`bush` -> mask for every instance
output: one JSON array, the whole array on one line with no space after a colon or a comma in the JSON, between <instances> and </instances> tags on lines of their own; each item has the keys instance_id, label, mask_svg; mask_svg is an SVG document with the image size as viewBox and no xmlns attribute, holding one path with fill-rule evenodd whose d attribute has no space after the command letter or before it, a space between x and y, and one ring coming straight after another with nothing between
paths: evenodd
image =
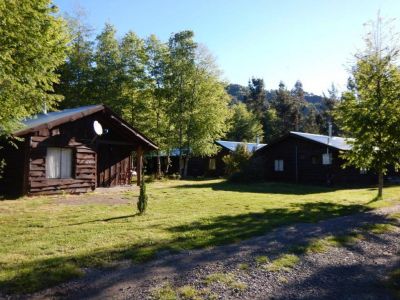
<instances>
[{"instance_id":1,"label":"bush","mask_svg":"<svg viewBox=\"0 0 400 300\"><path fill-rule=\"evenodd\" d=\"M140 186L140 193L139 198L137 203L137 207L140 215L144 213L147 207L148 195L147 197L146 190L146 186L145 181L143 176Z\"/></svg>"},{"instance_id":2,"label":"bush","mask_svg":"<svg viewBox=\"0 0 400 300\"><path fill-rule=\"evenodd\" d=\"M242 169L230 175L228 179L229 181L239 183L245 183L252 182L261 181L265 179L265 160L263 157L259 156L254 156L244 165L243 165Z\"/></svg>"},{"instance_id":3,"label":"bush","mask_svg":"<svg viewBox=\"0 0 400 300\"><path fill-rule=\"evenodd\" d=\"M248 151L247 144L238 144L236 149L232 153L228 155L223 157L223 161L225 164L225 171L226 175L230 176L237 172L241 171L248 162L250 159L252 155L252 153Z\"/></svg>"}]
</instances>

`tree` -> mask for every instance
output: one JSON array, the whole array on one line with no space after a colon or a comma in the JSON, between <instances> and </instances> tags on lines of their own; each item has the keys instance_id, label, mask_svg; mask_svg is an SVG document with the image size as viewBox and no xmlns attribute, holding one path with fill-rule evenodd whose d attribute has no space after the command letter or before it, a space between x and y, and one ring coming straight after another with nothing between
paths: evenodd
<instances>
[{"instance_id":1,"label":"tree","mask_svg":"<svg viewBox=\"0 0 400 300\"><path fill-rule=\"evenodd\" d=\"M54 93L53 84L58 83L58 77L55 71L57 67L63 63L66 56L69 38L65 22L62 18L56 16L57 9L50 0L12 0L8 1L0 1L0 17L1 21L0 34L0 137L6 139L21 125L20 120L40 112L45 108L52 109L63 97Z\"/></svg>"},{"instance_id":2,"label":"tree","mask_svg":"<svg viewBox=\"0 0 400 300\"><path fill-rule=\"evenodd\" d=\"M264 83L263 79L259 78L251 78L253 79L249 80L248 87L248 94L245 99L245 102L249 110L253 112L260 121L262 120L264 114L267 107L266 94Z\"/></svg>"},{"instance_id":3,"label":"tree","mask_svg":"<svg viewBox=\"0 0 400 300\"><path fill-rule=\"evenodd\" d=\"M323 93L322 107L318 122L320 127L321 132L326 134L329 129L329 124L333 125L332 126L332 131L334 135L339 135L339 127L336 122L334 115L334 111L340 100L339 98L338 91L333 83L330 89L328 89L328 95L324 94Z\"/></svg>"},{"instance_id":4,"label":"tree","mask_svg":"<svg viewBox=\"0 0 400 300\"><path fill-rule=\"evenodd\" d=\"M227 129L226 120L228 116L228 110L227 106L229 98L219 78L219 71L209 52L204 47L200 47L193 41L193 31L184 31L171 36L169 43L169 57L165 84L167 97L169 104L168 114L173 135L169 138L180 150L180 173L186 177L190 155L209 155L215 153L217 149L213 142L224 135Z\"/></svg>"},{"instance_id":5,"label":"tree","mask_svg":"<svg viewBox=\"0 0 400 300\"><path fill-rule=\"evenodd\" d=\"M245 104L239 102L230 106L231 113L230 124L231 122L231 127L227 134L226 138L229 140L238 141L245 141L249 142L256 141L257 138L261 140L263 137L263 131L262 124L254 114L248 110Z\"/></svg>"},{"instance_id":6,"label":"tree","mask_svg":"<svg viewBox=\"0 0 400 300\"><path fill-rule=\"evenodd\" d=\"M67 53L68 35L66 25L63 19L55 16L57 9L50 0L40 0L36 1L24 0L0 1L0 16L2 24L0 28L0 101L1 105L0 116L0 135L8 135L19 126L20 120L42 111L44 107L51 109L63 98L59 95L54 94L53 84L58 82L58 77L55 71L58 66L63 63Z\"/></svg>"},{"instance_id":7,"label":"tree","mask_svg":"<svg viewBox=\"0 0 400 300\"><path fill-rule=\"evenodd\" d=\"M296 81L295 85L291 92L291 100L290 115L291 121L293 125L292 126L293 130L298 131L302 129L304 130L304 123L305 109L307 105L304 96L305 95L301 81L297 80L299 81Z\"/></svg>"},{"instance_id":8,"label":"tree","mask_svg":"<svg viewBox=\"0 0 400 300\"><path fill-rule=\"evenodd\" d=\"M400 71L397 64L400 50L399 44L393 43L399 35L391 34L388 28L388 23L384 23L378 16L378 21L368 23L370 31L365 37L366 46L365 50L356 54L356 61L351 70L351 76L349 82L350 89L344 93L335 115L345 132L353 137L349 142L352 146L351 150L342 155L347 160L346 165L352 165L359 168L374 170L378 175L378 193L377 198L382 198L383 192L383 176L391 166L400 167L399 155L400 151L399 139L400 135Z\"/></svg>"},{"instance_id":9,"label":"tree","mask_svg":"<svg viewBox=\"0 0 400 300\"><path fill-rule=\"evenodd\" d=\"M92 80L94 68L93 67L93 43L90 39L92 29L84 22L85 15L83 10L77 10L74 16L67 16L68 26L72 39L67 58L63 65L60 66L57 72L60 74L60 82L55 86L56 92L64 96L64 100L60 103L59 108L69 108L96 103L92 96L93 84Z\"/></svg>"},{"instance_id":10,"label":"tree","mask_svg":"<svg viewBox=\"0 0 400 300\"><path fill-rule=\"evenodd\" d=\"M148 200L148 196L146 192L146 186L144 177L142 174L142 179L140 185L140 193L138 198L137 207L140 215L141 215L146 211L147 207Z\"/></svg>"},{"instance_id":11,"label":"tree","mask_svg":"<svg viewBox=\"0 0 400 300\"><path fill-rule=\"evenodd\" d=\"M96 66L93 75L94 96L93 97L97 101L106 104L119 114L121 113L125 103L124 102L121 95L122 91L123 70L121 67L122 63L120 50L118 41L116 38L116 31L113 25L106 24L104 30L96 37L97 44L94 56L94 62Z\"/></svg>"}]
</instances>

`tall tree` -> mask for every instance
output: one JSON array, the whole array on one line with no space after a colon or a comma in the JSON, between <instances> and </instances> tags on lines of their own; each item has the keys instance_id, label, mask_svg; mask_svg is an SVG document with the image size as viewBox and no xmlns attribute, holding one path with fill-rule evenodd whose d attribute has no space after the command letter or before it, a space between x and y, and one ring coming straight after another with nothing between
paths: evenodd
<instances>
[{"instance_id":1,"label":"tall tree","mask_svg":"<svg viewBox=\"0 0 400 300\"><path fill-rule=\"evenodd\" d=\"M387 25L378 17L378 21L368 23L370 31L365 37L366 47L364 51L357 53L355 65L352 67L349 90L343 94L341 102L335 115L346 133L355 138L349 141L352 146L352 150L345 153L346 165L352 165L357 167L376 171L378 175L378 198L382 198L383 192L383 176L391 166L400 167L399 155L400 149L399 139L400 135L400 71L397 63L400 51L399 44L393 43L399 35L390 34Z\"/></svg>"},{"instance_id":2,"label":"tall tree","mask_svg":"<svg viewBox=\"0 0 400 300\"><path fill-rule=\"evenodd\" d=\"M1 105L0 116L0 135L8 134L18 126L20 120L43 110L44 106L51 109L63 98L59 95L54 94L53 85L58 79L55 69L64 62L67 50L67 45L69 38L65 22L60 18L55 16L57 9L50 0L40 0L36 1L24 0L0 1L0 17L2 24L0 28L0 101Z\"/></svg>"},{"instance_id":3,"label":"tall tree","mask_svg":"<svg viewBox=\"0 0 400 300\"><path fill-rule=\"evenodd\" d=\"M145 114L146 118L146 127L149 129L147 134L156 142L159 148L157 152L157 176L161 177L162 173L161 166L161 151L165 151L168 155L170 149L172 146L169 139L170 131L168 113L168 104L165 89L165 85L166 67L168 63L168 48L166 44L157 39L156 35L151 35L145 42L145 46L147 57L147 62L145 70L146 77L145 78L145 93L142 98L147 104L148 112Z\"/></svg>"},{"instance_id":4,"label":"tall tree","mask_svg":"<svg viewBox=\"0 0 400 300\"><path fill-rule=\"evenodd\" d=\"M20 121L25 118L41 111L46 107L51 110L63 98L59 95L54 93L53 84L58 82L58 77L54 70L63 63L66 56L69 38L65 22L61 18L56 16L57 9L50 0L10 0L8 1L0 1L0 17L1 21L0 34L0 137L7 138L14 130L20 126Z\"/></svg>"},{"instance_id":5,"label":"tall tree","mask_svg":"<svg viewBox=\"0 0 400 300\"><path fill-rule=\"evenodd\" d=\"M70 34L72 38L67 58L64 64L59 67L58 72L60 75L60 82L55 86L56 92L64 96L64 100L60 103L59 108L66 108L75 107L83 105L93 104L94 100L92 96L93 85L92 81L93 73L93 43L90 39L92 30L90 28L85 22L85 14L83 10L79 8L73 16L65 16L68 22Z\"/></svg>"},{"instance_id":6,"label":"tall tree","mask_svg":"<svg viewBox=\"0 0 400 300\"><path fill-rule=\"evenodd\" d=\"M295 131L305 130L304 129L304 123L305 109L307 105L304 97L305 95L302 83L298 80L299 81L296 81L295 85L291 92L291 105L290 112L293 126Z\"/></svg>"},{"instance_id":7,"label":"tall tree","mask_svg":"<svg viewBox=\"0 0 400 300\"><path fill-rule=\"evenodd\" d=\"M336 122L334 115L334 111L339 102L339 94L334 84L332 84L330 90L329 88L327 96L324 92L323 97L322 106L319 123L320 123L320 131L326 134L329 128L329 124L333 125L332 126L332 131L334 135L339 135L339 128Z\"/></svg>"},{"instance_id":8,"label":"tall tree","mask_svg":"<svg viewBox=\"0 0 400 300\"><path fill-rule=\"evenodd\" d=\"M115 111L120 114L124 106L124 102L121 96L122 90L123 70L121 67L122 62L121 59L121 55L118 41L116 37L116 31L113 25L106 24L104 29L96 38L97 43L94 58L94 60L96 67L93 74L94 96L93 96L96 101L101 102L111 107Z\"/></svg>"},{"instance_id":9,"label":"tall tree","mask_svg":"<svg viewBox=\"0 0 400 300\"><path fill-rule=\"evenodd\" d=\"M264 82L264 80L260 78L252 78L248 84L248 94L245 99L245 102L250 111L251 111L260 119L258 120L262 120L267 107L266 92Z\"/></svg>"},{"instance_id":10,"label":"tall tree","mask_svg":"<svg viewBox=\"0 0 400 300\"><path fill-rule=\"evenodd\" d=\"M228 132L226 138L230 140L243 142L242 141L252 142L257 140L258 137L261 141L263 137L263 128L261 123L258 119L252 112L248 110L245 104L240 102L230 106L231 114L230 122L231 124L230 130Z\"/></svg>"}]
</instances>

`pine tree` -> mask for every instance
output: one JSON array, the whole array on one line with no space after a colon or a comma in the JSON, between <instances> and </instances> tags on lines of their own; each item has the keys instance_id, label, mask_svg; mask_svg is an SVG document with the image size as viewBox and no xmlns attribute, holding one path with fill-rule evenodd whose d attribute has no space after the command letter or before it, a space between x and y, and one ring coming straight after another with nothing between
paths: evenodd
<instances>
[{"instance_id":1,"label":"pine tree","mask_svg":"<svg viewBox=\"0 0 400 300\"><path fill-rule=\"evenodd\" d=\"M144 177L142 174L142 180L140 186L140 192L137 204L137 208L138 210L140 215L141 215L146 211L148 202L148 196L146 192L146 186Z\"/></svg>"},{"instance_id":2,"label":"pine tree","mask_svg":"<svg viewBox=\"0 0 400 300\"><path fill-rule=\"evenodd\" d=\"M264 84L264 80L260 78L253 78L248 82L248 90L249 92L245 99L245 102L249 110L255 114L257 118L261 121L267 108L266 93Z\"/></svg>"}]
</instances>

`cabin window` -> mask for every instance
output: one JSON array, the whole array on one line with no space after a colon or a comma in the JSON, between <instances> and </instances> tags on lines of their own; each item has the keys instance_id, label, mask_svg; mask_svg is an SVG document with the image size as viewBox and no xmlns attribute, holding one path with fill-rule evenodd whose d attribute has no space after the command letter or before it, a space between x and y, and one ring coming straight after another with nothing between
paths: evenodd
<instances>
[{"instance_id":1,"label":"cabin window","mask_svg":"<svg viewBox=\"0 0 400 300\"><path fill-rule=\"evenodd\" d=\"M46 161L46 177L50 179L55 179L72 178L72 149L68 148L60 148L51 147L47 148Z\"/></svg>"},{"instance_id":2,"label":"cabin window","mask_svg":"<svg viewBox=\"0 0 400 300\"><path fill-rule=\"evenodd\" d=\"M284 171L284 161L282 160L275 160L274 169L276 172L280 172Z\"/></svg>"},{"instance_id":3,"label":"cabin window","mask_svg":"<svg viewBox=\"0 0 400 300\"><path fill-rule=\"evenodd\" d=\"M332 163L332 153L324 153L322 156L322 164L325 165L331 165Z\"/></svg>"},{"instance_id":4,"label":"cabin window","mask_svg":"<svg viewBox=\"0 0 400 300\"><path fill-rule=\"evenodd\" d=\"M210 158L209 161L209 170L216 170L216 159L214 158Z\"/></svg>"}]
</instances>

